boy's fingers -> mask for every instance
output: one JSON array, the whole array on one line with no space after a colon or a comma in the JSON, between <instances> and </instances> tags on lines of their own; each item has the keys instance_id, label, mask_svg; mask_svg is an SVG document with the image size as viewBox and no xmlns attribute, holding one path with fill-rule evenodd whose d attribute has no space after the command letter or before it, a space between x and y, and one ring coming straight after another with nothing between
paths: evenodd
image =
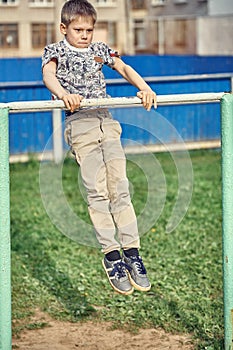
<instances>
[{"instance_id":1,"label":"boy's fingers","mask_svg":"<svg viewBox=\"0 0 233 350\"><path fill-rule=\"evenodd\" d=\"M67 94L62 97L63 102L64 101L66 108L73 112L80 107L80 103L83 98L83 97L76 94Z\"/></svg>"},{"instance_id":2,"label":"boy's fingers","mask_svg":"<svg viewBox=\"0 0 233 350\"><path fill-rule=\"evenodd\" d=\"M64 103L66 108L69 109L71 108L69 101L69 99L65 97L62 98L62 99Z\"/></svg>"},{"instance_id":3,"label":"boy's fingers","mask_svg":"<svg viewBox=\"0 0 233 350\"><path fill-rule=\"evenodd\" d=\"M142 98L142 92L140 91L137 92L137 97Z\"/></svg>"},{"instance_id":4,"label":"boy's fingers","mask_svg":"<svg viewBox=\"0 0 233 350\"><path fill-rule=\"evenodd\" d=\"M142 103L144 107L147 111L151 111L150 110L153 104L155 109L156 107L157 109L157 100L155 92L151 91L139 91L137 94L138 97L142 99Z\"/></svg>"}]
</instances>

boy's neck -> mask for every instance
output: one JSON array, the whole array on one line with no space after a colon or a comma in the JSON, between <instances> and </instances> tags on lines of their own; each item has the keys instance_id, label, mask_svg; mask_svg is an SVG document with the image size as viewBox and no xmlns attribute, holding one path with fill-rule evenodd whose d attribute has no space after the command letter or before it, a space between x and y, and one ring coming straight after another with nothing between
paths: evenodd
<instances>
[{"instance_id":1,"label":"boy's neck","mask_svg":"<svg viewBox=\"0 0 233 350\"><path fill-rule=\"evenodd\" d=\"M69 43L66 38L65 36L64 38L64 42L66 45L68 47L72 50L78 52L84 52L88 51L88 48L79 48L75 47L70 44Z\"/></svg>"}]
</instances>

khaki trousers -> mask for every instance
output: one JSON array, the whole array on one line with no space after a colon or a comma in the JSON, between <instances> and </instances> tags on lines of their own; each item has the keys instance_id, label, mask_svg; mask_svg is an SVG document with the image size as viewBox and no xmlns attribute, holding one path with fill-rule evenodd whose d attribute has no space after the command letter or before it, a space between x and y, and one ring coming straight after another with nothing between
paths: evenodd
<instances>
[{"instance_id":1,"label":"khaki trousers","mask_svg":"<svg viewBox=\"0 0 233 350\"><path fill-rule=\"evenodd\" d=\"M111 118L111 114L107 111L95 110L95 116L87 111L86 116L82 113L80 119L75 119L67 123L65 131L65 138L75 156L77 161L80 166L81 175L87 194L88 208L91 220L95 229L97 238L105 254L113 250L126 249L134 247L139 248L140 243L135 212L130 198L129 187L126 171L126 158L120 141L121 129L119 122Z\"/></svg>"}]
</instances>

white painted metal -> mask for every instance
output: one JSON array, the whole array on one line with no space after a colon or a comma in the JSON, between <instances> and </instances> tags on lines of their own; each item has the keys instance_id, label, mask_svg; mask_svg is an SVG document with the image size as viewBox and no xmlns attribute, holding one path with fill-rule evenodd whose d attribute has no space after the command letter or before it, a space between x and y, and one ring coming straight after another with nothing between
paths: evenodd
<instances>
[{"instance_id":1,"label":"white painted metal","mask_svg":"<svg viewBox=\"0 0 233 350\"><path fill-rule=\"evenodd\" d=\"M207 93L185 94L161 95L157 96L157 105L163 105L188 104L198 103L219 102L225 92L220 92L218 93ZM62 109L66 109L62 100L58 100L56 101L25 101L17 102L1 103L0 108L9 108L10 112L15 112L36 111L45 111L52 110L55 108ZM117 97L113 98L89 99L83 99L81 103L81 107L116 107L137 106L141 106L141 100L137 97Z\"/></svg>"},{"instance_id":2,"label":"white painted metal","mask_svg":"<svg viewBox=\"0 0 233 350\"><path fill-rule=\"evenodd\" d=\"M62 111L59 109L55 109L52 111L53 131L53 151L54 161L57 165L58 164L62 161L63 157L63 146L62 127Z\"/></svg>"}]
</instances>

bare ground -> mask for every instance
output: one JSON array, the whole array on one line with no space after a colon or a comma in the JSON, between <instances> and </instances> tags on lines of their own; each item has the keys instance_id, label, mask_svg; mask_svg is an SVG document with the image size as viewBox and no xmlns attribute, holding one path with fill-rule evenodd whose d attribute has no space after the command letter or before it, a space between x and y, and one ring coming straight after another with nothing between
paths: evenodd
<instances>
[{"instance_id":1,"label":"bare ground","mask_svg":"<svg viewBox=\"0 0 233 350\"><path fill-rule=\"evenodd\" d=\"M14 338L12 344L13 349L24 350L117 350L121 349L130 350L134 350L138 349L143 350L193 350L194 348L191 342L191 338L187 335L182 335L166 334L163 330L154 328L150 329L142 329L136 334L119 329L111 329L111 323L100 323L88 321L89 322L74 323L64 322L51 319L49 316L39 311L38 310L32 320L35 323L46 322L47 326L40 329L28 330L21 332L20 337Z\"/></svg>"}]
</instances>

